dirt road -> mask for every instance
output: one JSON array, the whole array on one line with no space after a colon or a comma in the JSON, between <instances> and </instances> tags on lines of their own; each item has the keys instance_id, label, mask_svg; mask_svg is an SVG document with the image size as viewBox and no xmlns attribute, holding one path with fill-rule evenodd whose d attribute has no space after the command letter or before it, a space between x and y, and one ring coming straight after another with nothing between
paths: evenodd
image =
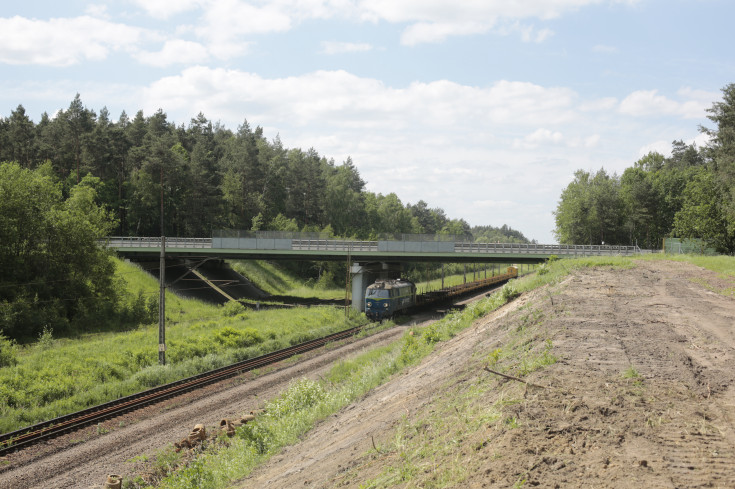
<instances>
[{"instance_id":1,"label":"dirt road","mask_svg":"<svg viewBox=\"0 0 735 489\"><path fill-rule=\"evenodd\" d=\"M731 288L735 285L693 265L668 262L639 262L634 270L582 269L558 284L528 293L441 346L430 358L319 425L301 443L289 448L236 486L244 488L343 487L665 487L735 487L735 299L711 291ZM542 351L558 360L525 376L537 388L483 371L488 364L509 373L520 372L528 359L540 357Z\"/></svg>"}]
</instances>

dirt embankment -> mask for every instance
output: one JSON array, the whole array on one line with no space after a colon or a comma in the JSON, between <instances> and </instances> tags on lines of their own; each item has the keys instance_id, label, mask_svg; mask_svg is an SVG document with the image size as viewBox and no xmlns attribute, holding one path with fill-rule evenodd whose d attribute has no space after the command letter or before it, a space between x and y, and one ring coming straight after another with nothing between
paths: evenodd
<instances>
[{"instance_id":1,"label":"dirt embankment","mask_svg":"<svg viewBox=\"0 0 735 489\"><path fill-rule=\"evenodd\" d=\"M306 438L239 483L241 488L364 487L735 487L735 300L715 293L701 284L720 289L734 287L712 273L691 265L668 262L642 262L630 270L587 269L575 272L560 284L529 293L442 345L430 358L319 425ZM525 376L537 388L483 371L489 361L508 373L522 372L528 358L540 359L543 350L559 360Z\"/></svg>"}]
</instances>

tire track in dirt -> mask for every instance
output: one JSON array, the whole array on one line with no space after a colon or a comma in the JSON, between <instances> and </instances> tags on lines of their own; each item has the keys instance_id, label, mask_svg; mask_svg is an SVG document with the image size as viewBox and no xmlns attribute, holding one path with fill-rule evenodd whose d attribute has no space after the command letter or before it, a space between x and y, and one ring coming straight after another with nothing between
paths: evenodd
<instances>
[{"instance_id":1,"label":"tire track in dirt","mask_svg":"<svg viewBox=\"0 0 735 489\"><path fill-rule=\"evenodd\" d=\"M735 448L732 394L728 392L729 404L711 398L714 394L728 391L735 378L729 366L735 358L731 310L723 307L723 298L688 280L684 273L672 273L655 264L641 263L635 270L606 275L605 285L600 285L601 271L586 271L582 277L574 278L586 288L585 300L594 312L588 321L580 318L568 327L576 329L574 338L584 337L569 354L579 356L579 351L588 351L585 363L589 370L607 376L626 370L621 361L624 357L641 378L640 382L671 390L673 385L681 385L682 389L670 403L670 408L657 419L653 417L644 421L655 429L654 448L650 448L666 468L671 487L735 487Z\"/></svg>"}]
</instances>

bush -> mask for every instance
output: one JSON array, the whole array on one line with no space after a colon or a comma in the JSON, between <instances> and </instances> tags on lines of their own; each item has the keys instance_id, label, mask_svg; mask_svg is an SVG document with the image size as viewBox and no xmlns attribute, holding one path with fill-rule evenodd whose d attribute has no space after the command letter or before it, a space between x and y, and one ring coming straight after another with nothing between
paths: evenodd
<instances>
[{"instance_id":1,"label":"bush","mask_svg":"<svg viewBox=\"0 0 735 489\"><path fill-rule=\"evenodd\" d=\"M509 281L511 282L506 283L501 290L501 296L506 303L518 297L520 293L515 287L513 281Z\"/></svg>"},{"instance_id":2,"label":"bush","mask_svg":"<svg viewBox=\"0 0 735 489\"><path fill-rule=\"evenodd\" d=\"M169 365L153 365L140 371L133 376L133 381L142 386L148 388L156 387L156 386L161 385L169 381L168 375L170 371Z\"/></svg>"},{"instance_id":3,"label":"bush","mask_svg":"<svg viewBox=\"0 0 735 489\"><path fill-rule=\"evenodd\" d=\"M1 330L0 333L0 367L13 366L17 364L17 346L14 340L8 338L3 335Z\"/></svg>"},{"instance_id":4,"label":"bush","mask_svg":"<svg viewBox=\"0 0 735 489\"><path fill-rule=\"evenodd\" d=\"M325 399L327 392L322 384L305 378L301 378L292 384L286 392L281 395L281 397L270 402L266 407L267 416L275 418L285 417L312 406Z\"/></svg>"},{"instance_id":5,"label":"bush","mask_svg":"<svg viewBox=\"0 0 735 489\"><path fill-rule=\"evenodd\" d=\"M246 312L246 308L240 303L236 301L228 301L223 307L223 314L228 317L233 317Z\"/></svg>"},{"instance_id":6,"label":"bush","mask_svg":"<svg viewBox=\"0 0 735 489\"><path fill-rule=\"evenodd\" d=\"M254 328L246 328L242 330L237 330L231 327L227 326L215 332L214 339L219 343L227 347L234 347L241 348L251 346L262 342L263 339L260 333Z\"/></svg>"}]
</instances>

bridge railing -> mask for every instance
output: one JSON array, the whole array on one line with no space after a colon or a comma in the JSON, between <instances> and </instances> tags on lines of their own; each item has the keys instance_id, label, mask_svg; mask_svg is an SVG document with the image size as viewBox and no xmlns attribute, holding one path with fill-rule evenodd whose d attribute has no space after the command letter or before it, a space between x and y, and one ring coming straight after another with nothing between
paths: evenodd
<instances>
[{"instance_id":1,"label":"bridge railing","mask_svg":"<svg viewBox=\"0 0 735 489\"><path fill-rule=\"evenodd\" d=\"M377 241L358 241L346 240L324 239L293 239L291 249L300 251L307 250L340 251L370 251L368 252L378 251L378 245Z\"/></svg>"},{"instance_id":2,"label":"bridge railing","mask_svg":"<svg viewBox=\"0 0 735 489\"><path fill-rule=\"evenodd\" d=\"M120 248L160 248L161 244L161 237L109 237L101 240L107 247ZM212 248L212 238L192 238L166 237L166 247L177 248Z\"/></svg>"},{"instance_id":3,"label":"bridge railing","mask_svg":"<svg viewBox=\"0 0 735 489\"><path fill-rule=\"evenodd\" d=\"M533 254L567 256L631 255L642 253L644 251L635 246L582 245L558 245L536 244L502 243L455 243L454 251L464 253L483 253L502 254L506 253L519 254Z\"/></svg>"},{"instance_id":4,"label":"bridge railing","mask_svg":"<svg viewBox=\"0 0 735 489\"><path fill-rule=\"evenodd\" d=\"M312 239L220 238L192 238L166 237L166 248L218 248L253 250L331 251L350 252L361 252L451 253L556 255L562 257L579 256L620 255L626 256L653 252L650 250L642 250L636 246L578 245L521 244L515 243L427 242L395 241L366 241L316 238ZM160 248L161 237L109 237L99 242L105 246L115 248Z\"/></svg>"}]
</instances>

